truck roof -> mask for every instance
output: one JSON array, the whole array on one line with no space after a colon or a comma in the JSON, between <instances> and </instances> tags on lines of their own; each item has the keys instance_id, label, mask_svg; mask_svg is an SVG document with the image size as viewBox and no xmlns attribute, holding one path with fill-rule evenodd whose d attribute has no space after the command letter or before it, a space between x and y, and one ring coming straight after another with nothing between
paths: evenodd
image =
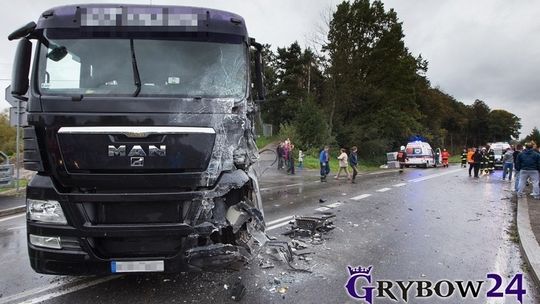
<instances>
[{"instance_id":1,"label":"truck roof","mask_svg":"<svg viewBox=\"0 0 540 304\"><path fill-rule=\"evenodd\" d=\"M187 32L210 32L247 36L247 32L244 19L239 15L229 12L207 8L179 6L145 5L119 4L80 4L55 7L42 13L37 24L37 29L56 28L87 28L109 30L112 26L118 29L161 30Z\"/></svg>"}]
</instances>

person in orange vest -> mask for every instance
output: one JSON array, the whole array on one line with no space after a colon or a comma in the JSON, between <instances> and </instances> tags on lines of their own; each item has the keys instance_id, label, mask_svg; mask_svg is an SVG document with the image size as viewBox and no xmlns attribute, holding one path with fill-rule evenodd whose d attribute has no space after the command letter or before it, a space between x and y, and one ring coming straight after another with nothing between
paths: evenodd
<instances>
[{"instance_id":1,"label":"person in orange vest","mask_svg":"<svg viewBox=\"0 0 540 304\"><path fill-rule=\"evenodd\" d=\"M475 163L473 158L474 154L475 153L473 148L469 148L469 149L467 153L467 161L469 164L469 175L471 178L472 174L474 167L474 163Z\"/></svg>"},{"instance_id":2,"label":"person in orange vest","mask_svg":"<svg viewBox=\"0 0 540 304\"><path fill-rule=\"evenodd\" d=\"M450 155L450 153L445 149L444 148L442 154L441 152L443 167L447 167L449 166L448 162Z\"/></svg>"}]
</instances>

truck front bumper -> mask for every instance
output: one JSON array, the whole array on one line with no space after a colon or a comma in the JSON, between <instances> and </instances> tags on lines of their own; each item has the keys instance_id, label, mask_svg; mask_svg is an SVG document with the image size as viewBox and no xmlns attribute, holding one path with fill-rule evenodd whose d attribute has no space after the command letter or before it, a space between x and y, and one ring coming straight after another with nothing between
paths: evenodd
<instances>
[{"instance_id":1,"label":"truck front bumper","mask_svg":"<svg viewBox=\"0 0 540 304\"><path fill-rule=\"evenodd\" d=\"M32 245L28 238L28 249L31 266L37 273L80 275L103 275L118 273L114 266L116 262L159 261L163 264L162 272L173 273L188 271L231 269L237 269L249 260L253 244L258 242L246 232L263 232L264 226L261 210L247 202L234 202L226 196L233 189L239 189L248 183L249 178L241 173L230 173L232 176L223 176L216 186L211 190L174 193L114 193L110 194L84 193L59 193L49 176L36 175L27 189L27 199L54 200L60 202L68 223L67 225L50 224L27 220L27 236L59 237L61 250ZM119 216L120 207L125 207L123 212Z\"/></svg>"}]
</instances>

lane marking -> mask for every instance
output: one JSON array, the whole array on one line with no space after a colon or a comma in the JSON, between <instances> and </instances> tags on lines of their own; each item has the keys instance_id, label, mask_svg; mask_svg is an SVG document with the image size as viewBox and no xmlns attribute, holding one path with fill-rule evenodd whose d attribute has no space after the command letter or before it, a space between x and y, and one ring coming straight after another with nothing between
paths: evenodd
<instances>
[{"instance_id":1,"label":"lane marking","mask_svg":"<svg viewBox=\"0 0 540 304\"><path fill-rule=\"evenodd\" d=\"M418 182L423 181L434 178L446 175L451 174L458 172L463 171L462 169L455 169L455 170L434 174L409 180L409 182Z\"/></svg>"},{"instance_id":2,"label":"lane marking","mask_svg":"<svg viewBox=\"0 0 540 304\"><path fill-rule=\"evenodd\" d=\"M258 189L261 191L266 191L268 190L277 189L285 187L292 187L309 184L315 183L318 181L313 181L311 182L299 183L284 185L270 187L262 188Z\"/></svg>"},{"instance_id":3,"label":"lane marking","mask_svg":"<svg viewBox=\"0 0 540 304\"><path fill-rule=\"evenodd\" d=\"M0 218L0 222L6 221L20 217L27 215L25 214L27 213L22 213L17 215L5 217L6 218Z\"/></svg>"},{"instance_id":4,"label":"lane marking","mask_svg":"<svg viewBox=\"0 0 540 304\"><path fill-rule=\"evenodd\" d=\"M289 221L287 221L285 222L271 226L267 228L266 227L266 231L268 231L273 230L278 228L289 224Z\"/></svg>"},{"instance_id":5,"label":"lane marking","mask_svg":"<svg viewBox=\"0 0 540 304\"><path fill-rule=\"evenodd\" d=\"M26 224L25 226L19 226L8 228L7 231L14 230L18 230L26 228Z\"/></svg>"},{"instance_id":6,"label":"lane marking","mask_svg":"<svg viewBox=\"0 0 540 304\"><path fill-rule=\"evenodd\" d=\"M318 207L320 208L316 208L315 211L323 212L326 211L330 210L330 208L324 207Z\"/></svg>"},{"instance_id":7,"label":"lane marking","mask_svg":"<svg viewBox=\"0 0 540 304\"><path fill-rule=\"evenodd\" d=\"M337 203L333 203L325 206L326 207L332 208L336 208L340 206L341 205L343 204L339 202L335 202Z\"/></svg>"},{"instance_id":8,"label":"lane marking","mask_svg":"<svg viewBox=\"0 0 540 304\"><path fill-rule=\"evenodd\" d=\"M376 190L378 192L385 192L391 190L391 188L384 188Z\"/></svg>"},{"instance_id":9,"label":"lane marking","mask_svg":"<svg viewBox=\"0 0 540 304\"><path fill-rule=\"evenodd\" d=\"M401 187L407 185L407 183L401 183L393 185L393 187Z\"/></svg>"},{"instance_id":10,"label":"lane marking","mask_svg":"<svg viewBox=\"0 0 540 304\"><path fill-rule=\"evenodd\" d=\"M364 194L350 198L352 200L360 200L371 196L371 194Z\"/></svg>"},{"instance_id":11,"label":"lane marking","mask_svg":"<svg viewBox=\"0 0 540 304\"><path fill-rule=\"evenodd\" d=\"M64 295L75 292L80 290L113 280L118 278L122 276L110 276L91 281L64 289L60 291L53 292L39 297L33 298L26 300L21 303L27 304L31 304L40 303ZM20 299L20 297L9 299L7 298L2 300L7 300L11 301L13 300ZM6 303L9 301L0 302L1 303Z\"/></svg>"},{"instance_id":12,"label":"lane marking","mask_svg":"<svg viewBox=\"0 0 540 304\"><path fill-rule=\"evenodd\" d=\"M285 217L284 217L271 221L267 223L265 224L269 226L270 226L283 221L287 221L291 220L294 216L287 216Z\"/></svg>"}]
</instances>

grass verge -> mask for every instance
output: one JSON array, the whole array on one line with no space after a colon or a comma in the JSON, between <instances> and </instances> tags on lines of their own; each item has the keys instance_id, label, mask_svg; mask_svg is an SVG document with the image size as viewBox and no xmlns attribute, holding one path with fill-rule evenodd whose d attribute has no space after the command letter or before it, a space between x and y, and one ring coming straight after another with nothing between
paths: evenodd
<instances>
[{"instance_id":1,"label":"grass verge","mask_svg":"<svg viewBox=\"0 0 540 304\"><path fill-rule=\"evenodd\" d=\"M15 189L16 187L15 181L13 181L12 185L6 187L0 188L0 193L2 193L12 189ZM26 187L28 183L29 182L25 179L19 179L19 187L22 188Z\"/></svg>"},{"instance_id":2,"label":"grass verge","mask_svg":"<svg viewBox=\"0 0 540 304\"><path fill-rule=\"evenodd\" d=\"M310 155L304 156L304 167L310 169L320 169L320 164L318 158ZM379 169L379 165L369 163L365 164L360 161L360 165L358 166L359 172L371 172ZM330 170L331 170L330 174L336 174L339 170L339 164L337 159L330 159ZM349 166L349 172L352 173L352 170Z\"/></svg>"}]
</instances>

